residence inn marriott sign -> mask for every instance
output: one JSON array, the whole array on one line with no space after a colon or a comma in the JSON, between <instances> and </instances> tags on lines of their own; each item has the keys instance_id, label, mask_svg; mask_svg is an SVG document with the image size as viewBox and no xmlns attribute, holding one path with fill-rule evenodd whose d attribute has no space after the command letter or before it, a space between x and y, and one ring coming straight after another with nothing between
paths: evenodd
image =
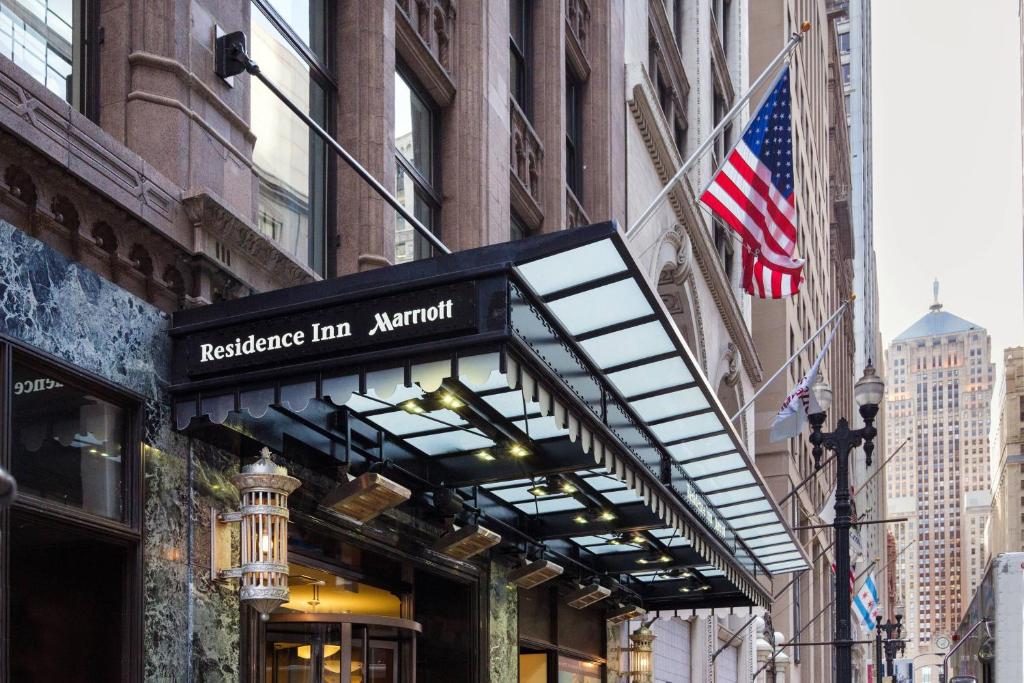
<instances>
[{"instance_id":1,"label":"residence inn marriott sign","mask_svg":"<svg viewBox=\"0 0 1024 683\"><path fill-rule=\"evenodd\" d=\"M246 368L284 360L305 359L386 345L390 343L454 332L472 332L476 326L476 291L473 283L461 283L403 295L326 307L304 313L282 316L192 336L188 339L187 350L189 374L195 376L227 370Z\"/></svg>"}]
</instances>

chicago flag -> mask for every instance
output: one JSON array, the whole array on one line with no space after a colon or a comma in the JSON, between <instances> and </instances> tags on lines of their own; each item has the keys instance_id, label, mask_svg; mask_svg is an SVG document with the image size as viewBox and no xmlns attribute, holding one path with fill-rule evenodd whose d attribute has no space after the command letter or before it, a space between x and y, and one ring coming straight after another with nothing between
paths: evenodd
<instances>
[{"instance_id":1,"label":"chicago flag","mask_svg":"<svg viewBox=\"0 0 1024 683\"><path fill-rule=\"evenodd\" d=\"M763 298L780 298L796 294L802 282L803 260L794 257L797 235L797 218L794 203L794 177L789 66L787 66L760 108L699 200L740 235L743 242L743 285L749 294Z\"/></svg>"}]
</instances>

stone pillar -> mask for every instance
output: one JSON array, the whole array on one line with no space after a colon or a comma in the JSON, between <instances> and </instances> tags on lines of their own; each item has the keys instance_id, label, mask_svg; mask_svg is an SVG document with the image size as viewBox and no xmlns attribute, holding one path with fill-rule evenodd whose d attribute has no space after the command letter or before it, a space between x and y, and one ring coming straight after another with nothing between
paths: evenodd
<instances>
[{"instance_id":1,"label":"stone pillar","mask_svg":"<svg viewBox=\"0 0 1024 683\"><path fill-rule=\"evenodd\" d=\"M559 230L565 225L565 190L566 168L565 131L565 90L566 86L564 1L560 1L534 2L533 33L534 46L533 53L533 125L544 148L543 172L539 190L543 219L540 232L551 232Z\"/></svg>"},{"instance_id":2,"label":"stone pillar","mask_svg":"<svg viewBox=\"0 0 1024 683\"><path fill-rule=\"evenodd\" d=\"M382 2L338 4L336 48L338 69L337 139L375 178L388 188L394 191L396 174L393 139L394 119L395 21L395 0ZM395 211L343 162L337 160L337 230L340 242L335 271L340 275L371 269L390 264L394 257Z\"/></svg>"}]
</instances>

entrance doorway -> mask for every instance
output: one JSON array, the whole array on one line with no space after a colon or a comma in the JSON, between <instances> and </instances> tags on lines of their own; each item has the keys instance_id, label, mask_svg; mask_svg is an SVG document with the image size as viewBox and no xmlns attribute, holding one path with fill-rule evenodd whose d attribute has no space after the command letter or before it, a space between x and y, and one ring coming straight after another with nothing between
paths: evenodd
<instances>
[{"instance_id":1,"label":"entrance doorway","mask_svg":"<svg viewBox=\"0 0 1024 683\"><path fill-rule=\"evenodd\" d=\"M416 623L405 620L385 617L374 618L355 615L325 615L314 615L324 621L312 621L313 615L272 617L266 625L265 640L266 683L401 683L408 678L409 666L415 646Z\"/></svg>"}]
</instances>

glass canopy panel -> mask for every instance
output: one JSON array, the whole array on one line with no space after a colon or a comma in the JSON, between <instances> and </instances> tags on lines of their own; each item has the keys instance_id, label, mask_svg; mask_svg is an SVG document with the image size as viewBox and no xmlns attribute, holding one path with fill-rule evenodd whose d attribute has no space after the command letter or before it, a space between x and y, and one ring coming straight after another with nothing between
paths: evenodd
<instances>
[{"instance_id":1,"label":"glass canopy panel","mask_svg":"<svg viewBox=\"0 0 1024 683\"><path fill-rule=\"evenodd\" d=\"M765 537L769 535L781 534L785 534L785 528L782 523L777 523L773 524L769 524L755 529L749 529L736 533L743 539L748 538L761 537Z\"/></svg>"},{"instance_id":2,"label":"glass canopy panel","mask_svg":"<svg viewBox=\"0 0 1024 683\"><path fill-rule=\"evenodd\" d=\"M533 485L529 482L525 482L524 486L517 486L510 488L492 489L484 488L494 495L507 502L512 503L528 501L532 501L535 497L530 491Z\"/></svg>"},{"instance_id":3,"label":"glass canopy panel","mask_svg":"<svg viewBox=\"0 0 1024 683\"><path fill-rule=\"evenodd\" d=\"M584 477L585 482L589 486L597 491L602 492L619 489L626 489L625 484L620 480L608 474L589 474Z\"/></svg>"},{"instance_id":4,"label":"glass canopy panel","mask_svg":"<svg viewBox=\"0 0 1024 683\"><path fill-rule=\"evenodd\" d=\"M502 393L490 395L483 397L484 401L497 411L507 418L523 417L524 411L524 404L522 391L517 390ZM539 403L527 401L525 405L525 410L526 414L535 414L539 412L540 408Z\"/></svg>"},{"instance_id":5,"label":"glass canopy panel","mask_svg":"<svg viewBox=\"0 0 1024 683\"><path fill-rule=\"evenodd\" d=\"M722 422L718 415L710 412L704 414L656 425L652 425L651 429L660 440L664 442L706 434L722 430Z\"/></svg>"},{"instance_id":6,"label":"glass canopy panel","mask_svg":"<svg viewBox=\"0 0 1024 683\"><path fill-rule=\"evenodd\" d=\"M564 496L552 498L540 499L529 502L516 504L515 507L521 511L528 514L545 514L569 510L583 509L585 506L571 497Z\"/></svg>"},{"instance_id":7,"label":"glass canopy panel","mask_svg":"<svg viewBox=\"0 0 1024 683\"><path fill-rule=\"evenodd\" d=\"M709 405L707 400L699 388L692 388L630 402L631 407L645 421L649 422L700 409L705 409Z\"/></svg>"},{"instance_id":8,"label":"glass canopy panel","mask_svg":"<svg viewBox=\"0 0 1024 683\"><path fill-rule=\"evenodd\" d=\"M675 529L666 527L666 528L652 530L648 532L664 544L673 547L680 547L689 546L690 542Z\"/></svg>"},{"instance_id":9,"label":"glass canopy panel","mask_svg":"<svg viewBox=\"0 0 1024 683\"><path fill-rule=\"evenodd\" d=\"M381 399L372 387L364 394L353 393L345 405L356 412L363 413L380 410L384 408L395 407L402 401L421 398L424 394L417 386L409 387L400 386L388 400Z\"/></svg>"},{"instance_id":10,"label":"glass canopy panel","mask_svg":"<svg viewBox=\"0 0 1024 683\"><path fill-rule=\"evenodd\" d=\"M652 313L652 309L635 281L630 279L620 281L557 300L547 305L550 309L573 336Z\"/></svg>"},{"instance_id":11,"label":"glass canopy panel","mask_svg":"<svg viewBox=\"0 0 1024 683\"><path fill-rule=\"evenodd\" d=\"M694 477L698 477L736 469L746 466L744 462L737 452L717 457L686 463L685 469L689 476Z\"/></svg>"},{"instance_id":12,"label":"glass canopy panel","mask_svg":"<svg viewBox=\"0 0 1024 683\"><path fill-rule=\"evenodd\" d=\"M659 322L650 322L645 324L582 341L581 345L599 367L605 368L674 351L675 347Z\"/></svg>"},{"instance_id":13,"label":"glass canopy panel","mask_svg":"<svg viewBox=\"0 0 1024 683\"><path fill-rule=\"evenodd\" d=\"M732 526L737 529L741 529L756 526L763 524L772 522L777 519L774 512L765 512L767 513L749 516L732 522Z\"/></svg>"},{"instance_id":14,"label":"glass canopy panel","mask_svg":"<svg viewBox=\"0 0 1024 683\"><path fill-rule=\"evenodd\" d=\"M670 387L692 382L693 378L681 358L677 357L640 366L606 375L624 397L628 397Z\"/></svg>"},{"instance_id":15,"label":"glass canopy panel","mask_svg":"<svg viewBox=\"0 0 1024 683\"><path fill-rule=\"evenodd\" d=\"M776 565L770 565L770 570L774 573L792 571L792 570L801 569L807 566L803 559L798 561L794 561L782 563Z\"/></svg>"},{"instance_id":16,"label":"glass canopy panel","mask_svg":"<svg viewBox=\"0 0 1024 683\"><path fill-rule=\"evenodd\" d=\"M615 505L623 505L643 500L633 491L626 489L616 491L606 492L603 495L609 502Z\"/></svg>"},{"instance_id":17,"label":"glass canopy panel","mask_svg":"<svg viewBox=\"0 0 1024 683\"><path fill-rule=\"evenodd\" d=\"M754 477L747 471L720 475L701 480L695 484L706 494L710 494L720 490L748 484L752 485L756 483Z\"/></svg>"},{"instance_id":18,"label":"glass canopy panel","mask_svg":"<svg viewBox=\"0 0 1024 683\"><path fill-rule=\"evenodd\" d=\"M366 416L367 420L376 424L385 430L399 436L450 427L456 429L467 424L458 414L448 410L436 411L425 414L412 414L402 410Z\"/></svg>"},{"instance_id":19,"label":"glass canopy panel","mask_svg":"<svg viewBox=\"0 0 1024 683\"><path fill-rule=\"evenodd\" d=\"M568 429L559 427L553 415L544 417L530 419L526 421L520 420L514 422L515 426L524 432L532 439L545 439L568 435Z\"/></svg>"},{"instance_id":20,"label":"glass canopy panel","mask_svg":"<svg viewBox=\"0 0 1024 683\"><path fill-rule=\"evenodd\" d=\"M599 544L585 546L586 550L598 554L609 554L630 552L634 552L638 550L637 546L619 543L618 544L605 543Z\"/></svg>"},{"instance_id":21,"label":"glass canopy panel","mask_svg":"<svg viewBox=\"0 0 1024 683\"><path fill-rule=\"evenodd\" d=\"M783 533L756 539L745 543L750 549L754 550L782 543L790 543L792 542L788 534Z\"/></svg>"},{"instance_id":22,"label":"glass canopy panel","mask_svg":"<svg viewBox=\"0 0 1024 683\"><path fill-rule=\"evenodd\" d=\"M607 239L533 261L519 266L520 271L533 289L542 296L576 285L595 280L625 270L625 265L618 251L612 242Z\"/></svg>"},{"instance_id":23,"label":"glass canopy panel","mask_svg":"<svg viewBox=\"0 0 1024 683\"><path fill-rule=\"evenodd\" d=\"M668 447L667 449L672 456L682 462L695 458L731 450L735 450L735 444L727 433L717 436L705 438Z\"/></svg>"},{"instance_id":24,"label":"glass canopy panel","mask_svg":"<svg viewBox=\"0 0 1024 683\"><path fill-rule=\"evenodd\" d=\"M429 455L437 455L460 452L492 447L496 444L488 438L472 433L460 430L440 434L418 437L407 439L407 443Z\"/></svg>"},{"instance_id":25,"label":"glass canopy panel","mask_svg":"<svg viewBox=\"0 0 1024 683\"><path fill-rule=\"evenodd\" d=\"M732 519L754 513L771 511L770 504L764 500L737 505L726 508L721 511L723 515L726 519ZM736 524L740 524L737 520Z\"/></svg>"},{"instance_id":26,"label":"glass canopy panel","mask_svg":"<svg viewBox=\"0 0 1024 683\"><path fill-rule=\"evenodd\" d=\"M801 560L801 554L797 550L783 554L775 555L765 558L765 560L769 565L773 565L791 561Z\"/></svg>"},{"instance_id":27,"label":"glass canopy panel","mask_svg":"<svg viewBox=\"0 0 1024 683\"><path fill-rule=\"evenodd\" d=\"M731 503L743 501L754 500L763 494L758 486L752 484L752 486L736 490L716 493L710 493L706 496L715 506L727 505Z\"/></svg>"}]
</instances>

